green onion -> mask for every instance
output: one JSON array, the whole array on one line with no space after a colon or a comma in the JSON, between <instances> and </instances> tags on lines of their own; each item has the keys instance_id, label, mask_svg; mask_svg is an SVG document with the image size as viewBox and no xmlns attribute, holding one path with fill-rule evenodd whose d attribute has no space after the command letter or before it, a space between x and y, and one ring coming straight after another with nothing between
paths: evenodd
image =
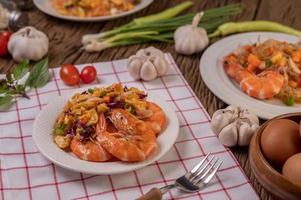
<instances>
[{"instance_id":1,"label":"green onion","mask_svg":"<svg viewBox=\"0 0 301 200\"><path fill-rule=\"evenodd\" d=\"M294 99L292 97L288 97L287 101L286 102L286 103L288 106L292 106L294 103Z\"/></svg>"},{"instance_id":2,"label":"green onion","mask_svg":"<svg viewBox=\"0 0 301 200\"><path fill-rule=\"evenodd\" d=\"M66 124L62 123L63 124L58 124L57 127L56 127L54 132L56 133L54 134L61 135L65 135L65 130L67 126Z\"/></svg>"},{"instance_id":3,"label":"green onion","mask_svg":"<svg viewBox=\"0 0 301 200\"><path fill-rule=\"evenodd\" d=\"M131 106L127 109L131 114L135 114L135 108L132 106Z\"/></svg>"},{"instance_id":4,"label":"green onion","mask_svg":"<svg viewBox=\"0 0 301 200\"><path fill-rule=\"evenodd\" d=\"M85 51L101 51L108 48L120 46L136 44L155 41L170 43L173 43L173 32L179 27L187 24L191 24L192 20L196 13L185 14L180 16L176 16L185 10L193 4L189 1L188 1L166 10L160 13L138 18L129 23L111 30L97 34L91 34L83 36L82 41ZM205 10L202 20L199 26L205 28L208 33L212 33L214 31L221 25L229 21L231 16L238 14L242 11L242 6L239 4L233 4L221 7Z\"/></svg>"}]
</instances>

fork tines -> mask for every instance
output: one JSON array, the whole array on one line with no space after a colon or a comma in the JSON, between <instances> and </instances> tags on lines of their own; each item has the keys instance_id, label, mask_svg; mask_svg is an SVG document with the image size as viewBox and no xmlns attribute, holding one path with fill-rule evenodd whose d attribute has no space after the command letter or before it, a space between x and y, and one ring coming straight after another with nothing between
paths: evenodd
<instances>
[{"instance_id":1,"label":"fork tines","mask_svg":"<svg viewBox=\"0 0 301 200\"><path fill-rule=\"evenodd\" d=\"M219 168L222 164L222 161L219 162L219 159L214 157L214 155L208 160L210 153L208 153L202 160L202 161L193 168L190 172L190 176L188 177L189 179L192 183L197 185L202 183L203 184L207 184L214 176Z\"/></svg>"}]
</instances>

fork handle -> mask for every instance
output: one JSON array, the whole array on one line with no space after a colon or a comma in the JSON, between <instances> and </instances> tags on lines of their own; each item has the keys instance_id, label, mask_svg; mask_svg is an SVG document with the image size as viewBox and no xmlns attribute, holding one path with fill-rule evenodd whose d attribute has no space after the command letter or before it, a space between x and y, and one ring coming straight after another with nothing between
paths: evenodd
<instances>
[{"instance_id":1,"label":"fork handle","mask_svg":"<svg viewBox=\"0 0 301 200\"><path fill-rule=\"evenodd\" d=\"M162 200L162 194L160 190L161 189L156 188L152 188L151 190L142 196L137 199L138 200Z\"/></svg>"}]
</instances>

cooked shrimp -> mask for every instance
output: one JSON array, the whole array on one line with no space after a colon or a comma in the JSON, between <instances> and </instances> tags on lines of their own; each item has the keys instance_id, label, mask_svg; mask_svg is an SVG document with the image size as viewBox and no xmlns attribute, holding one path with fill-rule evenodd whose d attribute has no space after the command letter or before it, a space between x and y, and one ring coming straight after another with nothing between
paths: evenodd
<instances>
[{"instance_id":1,"label":"cooked shrimp","mask_svg":"<svg viewBox=\"0 0 301 200\"><path fill-rule=\"evenodd\" d=\"M165 114L161 108L156 104L152 102L147 102L147 109L151 111L151 116L142 120L148 124L152 131L157 135L163 130L166 124L166 118Z\"/></svg>"},{"instance_id":2,"label":"cooked shrimp","mask_svg":"<svg viewBox=\"0 0 301 200\"><path fill-rule=\"evenodd\" d=\"M235 76L236 81L240 84L241 89L250 96L260 99L268 99L272 98L277 94L279 93L284 84L284 77L280 74L278 72L272 71L265 71L257 75L253 74L250 72L246 70L240 70L239 72L238 70L236 77Z\"/></svg>"},{"instance_id":3,"label":"cooked shrimp","mask_svg":"<svg viewBox=\"0 0 301 200\"><path fill-rule=\"evenodd\" d=\"M90 140L88 141L83 142L81 141L76 137L74 137L71 142L70 147L70 148L74 154L80 158L80 159L85 160L97 162L102 161L106 161L112 158L112 155L104 149L101 145L97 140L91 141ZM103 127L99 127L97 124L96 131L106 130L106 125L105 123ZM99 115L102 117L105 115L102 113Z\"/></svg>"},{"instance_id":4,"label":"cooked shrimp","mask_svg":"<svg viewBox=\"0 0 301 200\"><path fill-rule=\"evenodd\" d=\"M83 142L78 139L79 138L74 137L71 142L70 147L73 153L78 157L83 160L91 161L95 162L106 161L110 159L111 159L112 156L105 150L97 140L93 141L89 141Z\"/></svg>"},{"instance_id":5,"label":"cooked shrimp","mask_svg":"<svg viewBox=\"0 0 301 200\"><path fill-rule=\"evenodd\" d=\"M122 109L113 109L110 113L110 120L115 126L117 130L114 131L106 129L96 129L102 131L97 131L98 136L97 138L103 147L114 156L123 161L127 161L132 162L145 160L157 147L155 133L148 128L147 124L137 118L127 111ZM106 121L103 116L100 116L99 123L100 128L105 126Z\"/></svg>"},{"instance_id":6,"label":"cooked shrimp","mask_svg":"<svg viewBox=\"0 0 301 200\"><path fill-rule=\"evenodd\" d=\"M235 78L235 77L238 71L243 70L243 67L240 65L236 63L230 63L225 65L225 70L229 77L230 76L231 78Z\"/></svg>"}]
</instances>

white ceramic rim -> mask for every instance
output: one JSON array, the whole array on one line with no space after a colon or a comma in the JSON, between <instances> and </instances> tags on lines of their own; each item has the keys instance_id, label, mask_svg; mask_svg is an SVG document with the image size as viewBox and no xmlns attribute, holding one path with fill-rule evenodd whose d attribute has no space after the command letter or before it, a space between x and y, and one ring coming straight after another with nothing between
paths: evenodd
<instances>
[{"instance_id":1,"label":"white ceramic rim","mask_svg":"<svg viewBox=\"0 0 301 200\"><path fill-rule=\"evenodd\" d=\"M200 65L200 70L201 76L208 88L220 99L228 104L234 104L251 110L263 119L270 119L281 114L297 112L301 110L301 105L287 106L279 100L275 99L271 100L258 100L249 96L241 91L239 87L231 81L225 73L222 64L222 58L232 52L240 45L257 42L258 40L263 41L267 39L274 39L295 43L299 41L299 37L280 33L264 32L253 32L249 33L245 33L233 35L220 40L211 45L204 53L201 58Z\"/></svg>"},{"instance_id":2,"label":"white ceramic rim","mask_svg":"<svg viewBox=\"0 0 301 200\"><path fill-rule=\"evenodd\" d=\"M37 8L46 14L47 14L54 17L59 18L66 20L82 22L89 22L106 21L130 15L139 11L145 8L151 4L154 0L142 0L140 4L136 5L135 8L129 11L120 13L115 15L104 16L94 17L88 17L84 18L73 16L68 16L59 14L52 6L50 0L33 0L33 2Z\"/></svg>"},{"instance_id":3,"label":"white ceramic rim","mask_svg":"<svg viewBox=\"0 0 301 200\"><path fill-rule=\"evenodd\" d=\"M90 162L79 159L70 153L67 153L57 147L52 138L52 128L58 115L67 101L71 97L71 93L68 95L57 97L43 108L37 116L34 122L33 129L33 139L39 151L48 159L52 162L64 168L74 171L90 174L96 174L103 175L124 173L142 168L156 161L166 154L176 141L179 131L179 124L177 116L175 112L169 104L150 92L148 94L148 100L152 101L158 104L166 114L168 123L165 129L157 139L158 147L158 151L151 156L145 161L133 163L128 163L119 161L111 162ZM79 91L83 91L86 89L82 89Z\"/></svg>"}]
</instances>

